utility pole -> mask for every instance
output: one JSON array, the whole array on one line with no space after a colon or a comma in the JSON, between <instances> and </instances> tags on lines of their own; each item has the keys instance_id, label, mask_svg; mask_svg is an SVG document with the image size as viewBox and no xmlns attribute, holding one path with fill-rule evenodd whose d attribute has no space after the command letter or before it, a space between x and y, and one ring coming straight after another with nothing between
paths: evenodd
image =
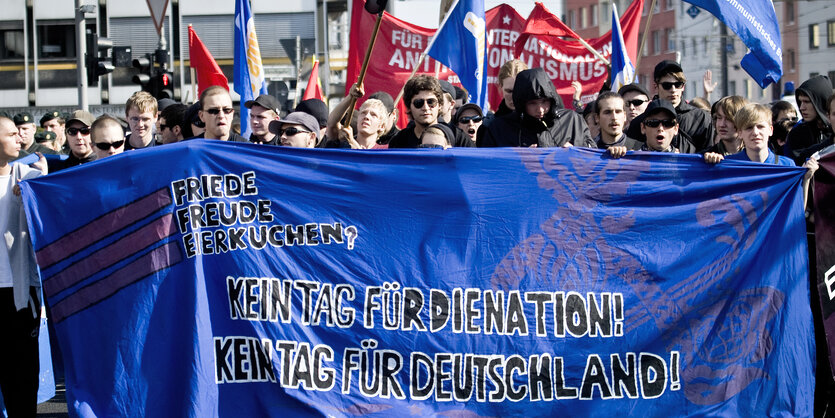
<instances>
[{"instance_id":1,"label":"utility pole","mask_svg":"<svg viewBox=\"0 0 835 418\"><path fill-rule=\"evenodd\" d=\"M75 17L77 56L77 82L79 107L85 111L89 111L88 91L88 83L85 59L87 54L86 37L86 22L85 17L86 13L91 13L95 12L95 5L91 4L87 4L84 0L75 0Z\"/></svg>"},{"instance_id":2,"label":"utility pole","mask_svg":"<svg viewBox=\"0 0 835 418\"><path fill-rule=\"evenodd\" d=\"M721 58L720 65L722 77L722 97L725 97L729 95L729 83L728 76L729 78L728 63L728 32L727 27L724 23L720 22L721 53Z\"/></svg>"}]
</instances>

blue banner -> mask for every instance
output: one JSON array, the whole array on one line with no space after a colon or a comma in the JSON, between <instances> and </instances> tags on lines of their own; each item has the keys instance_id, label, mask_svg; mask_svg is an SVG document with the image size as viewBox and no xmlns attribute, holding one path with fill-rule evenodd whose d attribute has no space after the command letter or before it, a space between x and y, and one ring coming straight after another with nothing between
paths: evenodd
<instances>
[{"instance_id":1,"label":"blue banner","mask_svg":"<svg viewBox=\"0 0 835 418\"><path fill-rule=\"evenodd\" d=\"M762 88L766 88L769 84L778 82L783 74L781 36L779 25L772 0L683 0L707 11L724 23L737 35L749 51L742 59L741 66Z\"/></svg>"},{"instance_id":2,"label":"blue banner","mask_svg":"<svg viewBox=\"0 0 835 418\"><path fill-rule=\"evenodd\" d=\"M385 152L290 148L196 140L122 154L22 183L23 195L46 295L64 356L68 406L78 416L381 416L465 414L469 416L610 416L636 410L642 415L811 416L815 356L807 279L808 267L800 183L803 169L728 160L709 166L699 156L635 152L615 161L600 151L585 149L410 150Z\"/></svg>"}]
</instances>

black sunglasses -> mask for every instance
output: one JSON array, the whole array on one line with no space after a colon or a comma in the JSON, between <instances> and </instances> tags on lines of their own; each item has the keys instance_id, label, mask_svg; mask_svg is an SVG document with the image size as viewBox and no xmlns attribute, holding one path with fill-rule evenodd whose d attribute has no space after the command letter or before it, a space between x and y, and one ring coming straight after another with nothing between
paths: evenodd
<instances>
[{"instance_id":1,"label":"black sunglasses","mask_svg":"<svg viewBox=\"0 0 835 418\"><path fill-rule=\"evenodd\" d=\"M414 108L422 108L427 103L430 108L434 108L438 103L437 99L433 98L428 98L430 99L416 99L412 101L412 104Z\"/></svg>"},{"instance_id":2,"label":"black sunglasses","mask_svg":"<svg viewBox=\"0 0 835 418\"><path fill-rule=\"evenodd\" d=\"M680 89L684 86L684 82L678 81L676 82L663 82L659 83L664 90L669 90L673 87Z\"/></svg>"},{"instance_id":3,"label":"black sunglasses","mask_svg":"<svg viewBox=\"0 0 835 418\"><path fill-rule=\"evenodd\" d=\"M662 124L665 128L673 128L676 124L676 119L666 119L662 120L656 119L648 119L643 121L643 124L648 127L655 128Z\"/></svg>"},{"instance_id":4,"label":"black sunglasses","mask_svg":"<svg viewBox=\"0 0 835 418\"><path fill-rule=\"evenodd\" d=\"M97 142L96 141L95 146L101 150L107 151L111 149L112 148L119 148L123 146L125 142L124 140L119 140L121 141L116 141L111 143L109 142Z\"/></svg>"},{"instance_id":5,"label":"black sunglasses","mask_svg":"<svg viewBox=\"0 0 835 418\"><path fill-rule=\"evenodd\" d=\"M634 99L626 102L628 105L630 104L635 107L639 107L640 106L644 103L648 102L649 100L638 99Z\"/></svg>"},{"instance_id":6,"label":"black sunglasses","mask_svg":"<svg viewBox=\"0 0 835 418\"><path fill-rule=\"evenodd\" d=\"M296 135L300 133L308 133L312 132L310 131L301 130L295 127L291 127L285 129L280 132L280 135L285 135L289 137L292 136Z\"/></svg>"},{"instance_id":7,"label":"black sunglasses","mask_svg":"<svg viewBox=\"0 0 835 418\"><path fill-rule=\"evenodd\" d=\"M90 129L89 127L77 128L71 127L73 128L67 128L66 131L69 135L73 135L74 136L80 133L84 135L89 135L90 133Z\"/></svg>"},{"instance_id":8,"label":"black sunglasses","mask_svg":"<svg viewBox=\"0 0 835 418\"><path fill-rule=\"evenodd\" d=\"M482 116L471 116L469 117L462 117L459 119L459 123L468 123L472 121L472 122L477 123L482 122L483 118Z\"/></svg>"},{"instance_id":9,"label":"black sunglasses","mask_svg":"<svg viewBox=\"0 0 835 418\"><path fill-rule=\"evenodd\" d=\"M212 115L217 115L221 112L222 112L227 115L231 114L234 112L234 108L228 107L224 107L222 108L214 108L206 109L205 111Z\"/></svg>"}]
</instances>

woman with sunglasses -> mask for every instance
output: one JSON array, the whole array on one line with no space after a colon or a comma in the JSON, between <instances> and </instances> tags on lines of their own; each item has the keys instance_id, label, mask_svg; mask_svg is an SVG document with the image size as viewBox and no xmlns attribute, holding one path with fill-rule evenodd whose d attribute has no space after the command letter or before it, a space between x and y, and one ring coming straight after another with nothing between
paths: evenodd
<instances>
[{"instance_id":1,"label":"woman with sunglasses","mask_svg":"<svg viewBox=\"0 0 835 418\"><path fill-rule=\"evenodd\" d=\"M464 132L471 141L475 144L477 131L482 124L484 117L482 110L477 104L472 103L468 103L461 106L458 110L455 116L455 120L458 128Z\"/></svg>"}]
</instances>

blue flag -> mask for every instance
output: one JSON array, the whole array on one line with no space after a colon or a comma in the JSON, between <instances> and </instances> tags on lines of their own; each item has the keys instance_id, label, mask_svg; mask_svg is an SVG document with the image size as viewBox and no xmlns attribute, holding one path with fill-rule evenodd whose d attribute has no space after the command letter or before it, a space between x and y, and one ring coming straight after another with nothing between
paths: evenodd
<instances>
[{"instance_id":1,"label":"blue flag","mask_svg":"<svg viewBox=\"0 0 835 418\"><path fill-rule=\"evenodd\" d=\"M729 0L725 1L713 0L683 0L707 11L724 23L740 38L749 51L742 59L741 66L763 89L771 83L776 83L783 75L782 64L783 66L781 36L775 10L771 0Z\"/></svg>"},{"instance_id":2,"label":"blue flag","mask_svg":"<svg viewBox=\"0 0 835 418\"><path fill-rule=\"evenodd\" d=\"M484 0L458 0L453 6L438 30L427 53L431 57L450 68L458 75L460 82L470 95L470 102L475 103L484 109L487 100L486 51L486 26L484 4Z\"/></svg>"},{"instance_id":3,"label":"blue flag","mask_svg":"<svg viewBox=\"0 0 835 418\"><path fill-rule=\"evenodd\" d=\"M611 68L611 90L616 92L624 85L632 83L635 77L635 68L628 55L616 6L613 2L612 7L612 51L610 60Z\"/></svg>"},{"instance_id":4,"label":"blue flag","mask_svg":"<svg viewBox=\"0 0 835 418\"><path fill-rule=\"evenodd\" d=\"M805 169L727 160L708 166L700 156L636 152L617 160L591 149L497 149L488 154L474 149L384 151L304 149L207 140L194 140L117 155L20 184L46 297L64 358L68 405L72 416L403 416L523 416L612 416L638 410L642 416L811 416L815 354L808 282L808 266L801 181ZM74 216L55 216L71 206Z\"/></svg>"},{"instance_id":5,"label":"blue flag","mask_svg":"<svg viewBox=\"0 0 835 418\"><path fill-rule=\"evenodd\" d=\"M248 138L250 133L249 114L249 109L244 106L245 101L254 100L259 94L267 94L267 86L264 74L259 46L255 30L255 26L249 0L236 0L234 35L234 72L233 77L234 89L240 96L240 109L241 135Z\"/></svg>"}]
</instances>

